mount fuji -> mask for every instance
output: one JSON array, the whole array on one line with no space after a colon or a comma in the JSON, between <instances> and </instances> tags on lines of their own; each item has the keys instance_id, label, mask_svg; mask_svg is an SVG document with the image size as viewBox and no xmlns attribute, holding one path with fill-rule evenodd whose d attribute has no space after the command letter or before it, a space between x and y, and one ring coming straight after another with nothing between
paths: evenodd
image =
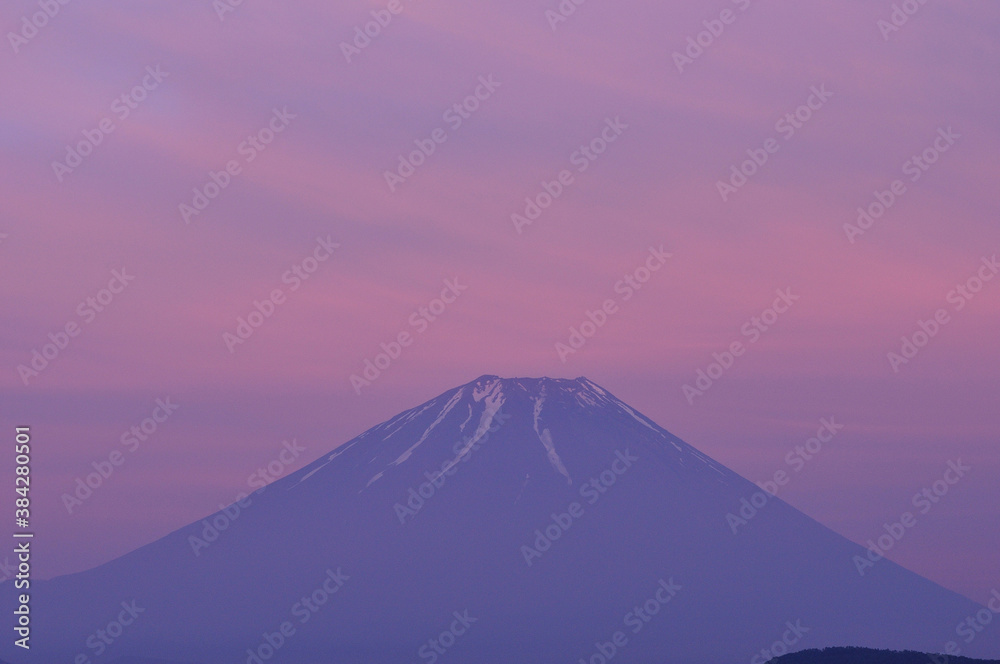
<instances>
[{"instance_id":1,"label":"mount fuji","mask_svg":"<svg viewBox=\"0 0 1000 664\"><path fill-rule=\"evenodd\" d=\"M207 664L454 663L759 663L790 651L841 645L940 652L960 622L985 608L885 559L860 571L855 558L869 552L774 497L737 528L730 518L761 489L661 428L590 380L483 376L377 425L309 465L224 509L98 568L32 584L32 649L25 651L4 638L0 658L14 662L94 664L144 660ZM985 630L961 650L963 655L1000 657L1000 630ZM2 609L12 616L16 591L3 583Z\"/></svg>"}]
</instances>

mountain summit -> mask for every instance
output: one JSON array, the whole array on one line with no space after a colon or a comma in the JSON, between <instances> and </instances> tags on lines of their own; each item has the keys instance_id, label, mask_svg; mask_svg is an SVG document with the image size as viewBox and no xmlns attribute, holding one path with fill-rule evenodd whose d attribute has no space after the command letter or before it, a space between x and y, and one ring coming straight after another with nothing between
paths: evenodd
<instances>
[{"instance_id":1,"label":"mountain summit","mask_svg":"<svg viewBox=\"0 0 1000 664\"><path fill-rule=\"evenodd\" d=\"M854 560L867 552L776 498L763 500L758 487L682 441L590 380L481 377L399 414L252 496L99 568L37 584L32 605L36 647L28 654L3 641L0 656L13 662L113 662L116 657L141 656L180 662L395 664L402 661L493 663L760 662L793 649L850 646L940 651L960 622L984 608L884 559L860 573ZM1000 655L996 634L982 633L962 651L971 656ZM13 589L4 585L3 609L13 610ZM745 521L737 529L730 519L735 512Z\"/></svg>"}]
</instances>

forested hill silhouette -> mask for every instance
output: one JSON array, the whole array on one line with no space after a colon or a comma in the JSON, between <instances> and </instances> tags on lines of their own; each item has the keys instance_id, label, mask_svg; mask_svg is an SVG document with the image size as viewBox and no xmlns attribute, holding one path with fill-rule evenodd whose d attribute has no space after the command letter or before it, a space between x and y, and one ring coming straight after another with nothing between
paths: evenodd
<instances>
[{"instance_id":1,"label":"forested hill silhouette","mask_svg":"<svg viewBox=\"0 0 1000 664\"><path fill-rule=\"evenodd\" d=\"M830 648L805 650L787 654L771 660L775 664L1000 664L1000 660L987 660L939 654L931 654L913 651L897 651L855 647L832 647Z\"/></svg>"}]
</instances>

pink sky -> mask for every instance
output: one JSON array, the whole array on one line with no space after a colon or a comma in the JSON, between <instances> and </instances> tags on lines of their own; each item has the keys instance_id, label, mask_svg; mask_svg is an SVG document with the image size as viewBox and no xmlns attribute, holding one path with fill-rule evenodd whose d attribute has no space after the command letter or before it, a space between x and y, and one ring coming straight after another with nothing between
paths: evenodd
<instances>
[{"instance_id":1,"label":"pink sky","mask_svg":"<svg viewBox=\"0 0 1000 664\"><path fill-rule=\"evenodd\" d=\"M846 427L780 494L795 506L858 543L875 537L957 458L974 468L889 555L898 562L980 602L1000 583L997 321L1000 279L990 282L958 311L947 295L1000 250L997 189L1000 7L974 2L928 3L885 40L877 24L892 12L891 2L587 2L552 31L544 13L557 2L450 3L402 0L403 10L348 64L339 46L387 2L245 2L221 21L204 2L69 3L15 53L8 40L0 60L4 284L2 397L5 417L34 428L38 573L50 576L92 567L210 513L246 488L247 477L294 438L307 449L298 467L381 421L478 375L589 377L684 439L753 481L786 467L784 457L831 415ZM156 397L169 397L181 407L81 506L68 515L59 497L117 448L122 432L151 414ZM787 289L801 298L703 395L689 405L681 388L741 335L741 327ZM913 360L894 373L886 355L943 307L951 318ZM349 378L403 330L415 339L378 379L356 395ZM288 296L264 324L231 354L222 337L277 287ZM852 244L842 228L897 178L907 186L886 214ZM715 183L772 137L780 147L746 184L723 202ZM206 210L186 223L177 209L232 159L241 171ZM510 217L566 168L574 183L520 234ZM108 117L116 128L60 183L51 163ZM383 174L439 127L447 139L391 194ZM682 74L672 56L726 7L735 18ZM620 307L565 364L555 348L608 298ZM17 369L71 321L82 330L39 375L23 381ZM660 245L673 256L626 302L614 286ZM408 319L455 277L468 288L422 333ZM77 310L122 267L136 278L90 323ZM318 236L341 245L294 293L281 275L312 254ZM628 126L583 173L572 162L574 152L600 134L608 117ZM296 117L248 164L240 142L267 125L275 107ZM775 127L821 85L833 94L788 140ZM157 65L168 75L122 120L111 105ZM499 85L457 129L442 116L491 75ZM960 137L914 182L902 169L949 128ZM38 4L19 0L3 9L3 32L17 31Z\"/></svg>"}]
</instances>

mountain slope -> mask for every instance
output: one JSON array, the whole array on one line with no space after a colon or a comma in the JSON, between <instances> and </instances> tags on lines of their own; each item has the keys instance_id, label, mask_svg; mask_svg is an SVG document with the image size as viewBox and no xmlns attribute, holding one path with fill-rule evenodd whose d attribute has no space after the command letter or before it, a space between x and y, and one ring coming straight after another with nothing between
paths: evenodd
<instances>
[{"instance_id":1,"label":"mountain slope","mask_svg":"<svg viewBox=\"0 0 1000 664\"><path fill-rule=\"evenodd\" d=\"M613 653L620 662L717 662L748 659L793 629L794 649L841 645L936 651L949 639L955 624L982 607L886 560L861 577L851 560L865 551L777 499L735 535L724 517L758 488L683 442L588 380L504 379L485 375L378 425L315 462L268 487L237 511L234 506L96 569L39 584L34 598L35 628L46 635L30 659L3 643L0 654L13 662L71 660L78 653L97 655L86 640L130 605L137 615L100 657L135 655L182 661L278 661L291 663L428 661L507 662L599 661ZM965 654L997 656L997 637L983 633Z\"/></svg>"}]
</instances>

